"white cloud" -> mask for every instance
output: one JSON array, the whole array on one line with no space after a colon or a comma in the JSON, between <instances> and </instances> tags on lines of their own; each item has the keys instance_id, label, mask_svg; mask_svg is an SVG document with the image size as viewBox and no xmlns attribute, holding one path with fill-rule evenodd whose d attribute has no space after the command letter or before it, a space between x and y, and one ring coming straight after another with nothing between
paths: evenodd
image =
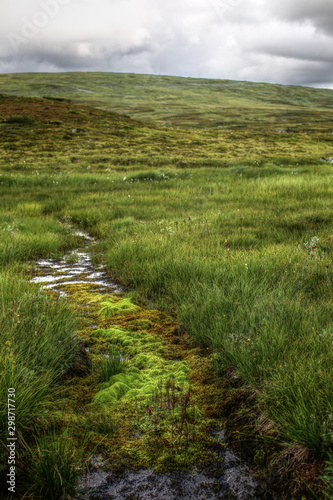
<instances>
[{"instance_id":1,"label":"white cloud","mask_svg":"<svg viewBox=\"0 0 333 500\"><path fill-rule=\"evenodd\" d=\"M240 79L323 86L330 86L333 82L333 55L332 32L327 28L332 24L333 8L332 1L248 0L18 0L2 0L4 14L1 18L0 72L31 71L65 71L72 70L141 72L217 78ZM13 40L13 35L19 37L16 46Z\"/></svg>"}]
</instances>

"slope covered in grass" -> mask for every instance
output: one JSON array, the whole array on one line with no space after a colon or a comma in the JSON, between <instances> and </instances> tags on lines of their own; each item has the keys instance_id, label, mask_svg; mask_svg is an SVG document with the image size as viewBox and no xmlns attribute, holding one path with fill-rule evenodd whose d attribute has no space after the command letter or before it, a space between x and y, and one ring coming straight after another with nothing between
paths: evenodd
<instances>
[{"instance_id":1,"label":"slope covered in grass","mask_svg":"<svg viewBox=\"0 0 333 500\"><path fill-rule=\"evenodd\" d=\"M69 234L69 227L77 226L100 238L96 256L106 263L110 272L177 317L195 340L215 353L217 375L233 369L251 387L266 422L270 422L289 450L296 446L315 460L324 460L331 456L333 441L332 416L333 411L332 278L332 164L319 162L319 158L333 156L330 119L324 108L330 106L330 92L313 90L312 109L308 90L299 89L294 96L305 123L282 135L260 118L255 128L251 125L206 130L165 128L98 109L57 100L0 96L1 133L0 264L4 267L42 255L50 255L75 245ZM269 95L253 93L254 110L269 106L273 122L278 124L280 109L294 106L286 101L287 90L290 100L294 90L286 88L282 103L268 102ZM254 117L243 107L244 120L252 123ZM77 75L60 75L53 78L66 78L74 84ZM133 77L124 75L123 89ZM241 97L233 97L241 109L243 92ZM298 486L310 477L300 475ZM203 113L204 99L197 102ZM34 226L38 228L36 237L32 235ZM310 125L305 119L306 108ZM184 85L184 93L191 90Z\"/></svg>"},{"instance_id":2,"label":"slope covered in grass","mask_svg":"<svg viewBox=\"0 0 333 500\"><path fill-rule=\"evenodd\" d=\"M247 126L238 128L230 127L206 130L165 128L131 119L115 113L106 112L85 106L77 106L68 101L14 97L0 95L0 116L1 148L0 167L5 170L37 170L106 171L129 168L164 167L222 167L231 165L243 160L255 165L262 162L273 161L278 167L281 163L298 164L305 161L318 163L320 158L332 157L333 145L333 136L330 122L325 122L313 128L308 124L282 133L278 130L260 122L260 127ZM316 112L311 113L312 120Z\"/></svg>"},{"instance_id":3,"label":"slope covered in grass","mask_svg":"<svg viewBox=\"0 0 333 500\"><path fill-rule=\"evenodd\" d=\"M224 80L196 78L187 78L152 75L105 73L30 73L26 74L0 74L0 87L2 93L21 95L36 97L45 96L61 98L69 98L79 103L127 114L132 117L142 119L162 125L200 128L213 127L225 128L243 126L256 129L271 128L276 129L293 126L297 129L316 130L327 126L332 127L331 111L333 106L333 91L324 89Z\"/></svg>"}]
</instances>

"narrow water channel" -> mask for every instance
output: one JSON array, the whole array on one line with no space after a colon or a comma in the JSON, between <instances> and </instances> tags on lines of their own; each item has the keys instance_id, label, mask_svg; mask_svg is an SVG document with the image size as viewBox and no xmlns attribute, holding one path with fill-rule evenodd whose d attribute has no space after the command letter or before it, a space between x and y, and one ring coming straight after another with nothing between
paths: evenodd
<instances>
[{"instance_id":1,"label":"narrow water channel","mask_svg":"<svg viewBox=\"0 0 333 500\"><path fill-rule=\"evenodd\" d=\"M102 266L93 266L89 253L81 251L77 251L67 255L67 258L61 260L57 259L40 259L35 262L36 271L41 271L42 275L35 276L31 281L42 284L43 288L56 290L61 296L66 293L60 289L63 285L76 284L93 284L99 292L110 293L115 293L122 292L122 289L116 284L111 281ZM75 261L71 263L72 259Z\"/></svg>"},{"instance_id":2,"label":"narrow water channel","mask_svg":"<svg viewBox=\"0 0 333 500\"><path fill-rule=\"evenodd\" d=\"M263 485L254 479L248 466L228 448L225 442L225 430L215 432L215 438L214 451L219 458L217 462L204 467L194 467L189 470L174 470L166 472L154 472L152 468L138 471L128 470L118 473L112 471L106 454L96 455L90 466L89 472L81 478L78 490L78 498L86 500L108 499L123 500L127 499L144 500L196 500L237 499L241 500L260 499L270 499L274 498ZM70 293L67 285L91 284L95 286L95 290L106 295L122 292L121 287L110 280L103 266L93 266L90 256L84 249L69 254L63 259L41 259L36 261L33 282L40 283L44 289L56 291L62 296L66 296Z\"/></svg>"}]
</instances>

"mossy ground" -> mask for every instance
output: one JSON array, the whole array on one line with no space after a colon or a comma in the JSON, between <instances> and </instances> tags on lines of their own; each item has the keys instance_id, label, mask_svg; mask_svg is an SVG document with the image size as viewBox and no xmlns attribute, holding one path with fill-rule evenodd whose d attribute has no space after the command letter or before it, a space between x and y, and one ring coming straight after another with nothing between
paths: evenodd
<instances>
[{"instance_id":1,"label":"mossy ground","mask_svg":"<svg viewBox=\"0 0 333 500\"><path fill-rule=\"evenodd\" d=\"M61 286L70 296L73 307L79 311L83 323L77 335L84 346L88 348L94 367L98 366L99 361L108 351L109 346L116 344L128 362L124 372L114 375L106 382L101 382L97 369L85 376L68 379L64 393L66 407L53 413L49 418L58 426L70 426L78 436L83 422L91 421L90 430L94 433L89 442L92 447L102 439L98 450L107 452L108 468L120 470L126 467L162 470L176 467L206 464L217 458L213 450L214 441L211 435L211 431L222 426L221 416L222 392L217 387L214 375L212 354L195 345L187 334L183 334L177 321L158 310L136 305L131 298L117 294L102 294L91 285L74 284ZM158 393L164 397L166 384L171 378L176 385L178 393L192 391L191 404L187 411L186 418L196 437L180 450L175 450L171 440L177 441L177 433L172 434L172 411L166 407L162 408L160 402L158 423L153 422L154 415L148 413L147 408L153 408L152 397ZM101 415L115 422L116 431L109 436L94 429L94 422L100 419ZM181 410L179 406L175 411L174 425L181 422ZM105 315L105 304L112 310L112 315Z\"/></svg>"}]
</instances>

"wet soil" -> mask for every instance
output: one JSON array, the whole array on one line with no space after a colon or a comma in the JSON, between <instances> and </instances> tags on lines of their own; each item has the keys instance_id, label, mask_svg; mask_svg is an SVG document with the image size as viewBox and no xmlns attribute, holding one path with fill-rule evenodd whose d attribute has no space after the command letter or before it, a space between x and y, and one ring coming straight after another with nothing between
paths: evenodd
<instances>
[{"instance_id":1,"label":"wet soil","mask_svg":"<svg viewBox=\"0 0 333 500\"><path fill-rule=\"evenodd\" d=\"M218 457L218 461L210 466L183 471L155 472L151 469L138 471L127 471L121 475L100 470L100 462L95 462L98 470L90 472L86 477L82 478L79 488L82 498L89 500L105 499L123 500L127 499L140 500L206 500L229 499L249 500L254 499L275 499L264 486L254 479L249 468L246 464L241 464L240 458L227 448L224 439L224 431L217 434L216 450ZM101 462L106 466L108 462Z\"/></svg>"}]
</instances>

